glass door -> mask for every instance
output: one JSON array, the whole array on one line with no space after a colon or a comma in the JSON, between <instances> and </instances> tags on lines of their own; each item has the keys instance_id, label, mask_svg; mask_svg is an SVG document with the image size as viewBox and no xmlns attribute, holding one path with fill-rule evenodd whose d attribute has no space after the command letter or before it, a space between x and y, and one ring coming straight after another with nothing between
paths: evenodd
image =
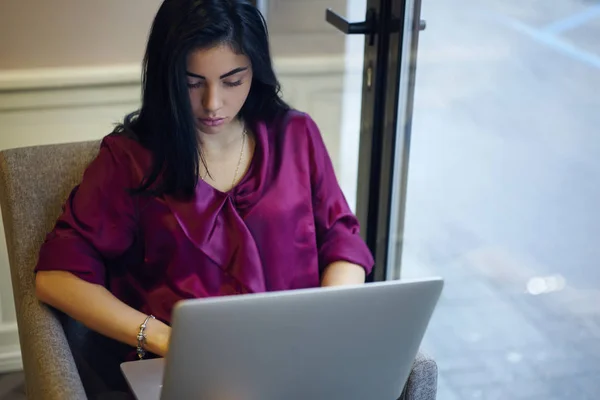
<instances>
[{"instance_id":1,"label":"glass door","mask_svg":"<svg viewBox=\"0 0 600 400\"><path fill-rule=\"evenodd\" d=\"M600 399L600 214L597 209L600 202L600 95L600 6L597 1L493 1L457 0L452 2L424 1L423 13L430 25L420 39L412 133L406 197L397 194L394 207L400 215L406 207L406 223L395 231L403 253L396 252L393 277L443 276L445 288L423 342L424 350L435 358L439 368L438 393L439 399Z\"/></svg>"},{"instance_id":2,"label":"glass door","mask_svg":"<svg viewBox=\"0 0 600 400\"><path fill-rule=\"evenodd\" d=\"M284 98L294 107L309 113L320 127L332 158L338 179L349 203L361 221L362 234L375 256L376 266L368 280L384 280L394 276L394 268L389 268L399 256L401 247L397 232L403 224L403 213L393 206L399 201L403 203L410 132L417 41L420 29L425 28L419 19L420 2L412 0L405 2L386 0L330 0L324 4L322 0L262 0L257 3L266 17L270 33L274 63L281 81Z\"/></svg>"}]
</instances>

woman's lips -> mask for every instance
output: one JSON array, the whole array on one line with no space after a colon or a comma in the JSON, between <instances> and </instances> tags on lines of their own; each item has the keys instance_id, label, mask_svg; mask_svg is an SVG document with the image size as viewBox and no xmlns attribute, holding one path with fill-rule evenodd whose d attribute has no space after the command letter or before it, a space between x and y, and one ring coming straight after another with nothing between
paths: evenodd
<instances>
[{"instance_id":1,"label":"woman's lips","mask_svg":"<svg viewBox=\"0 0 600 400\"><path fill-rule=\"evenodd\" d=\"M209 126L217 126L222 125L225 120L225 118L209 118L203 119L205 118L200 118L199 121L203 124Z\"/></svg>"}]
</instances>

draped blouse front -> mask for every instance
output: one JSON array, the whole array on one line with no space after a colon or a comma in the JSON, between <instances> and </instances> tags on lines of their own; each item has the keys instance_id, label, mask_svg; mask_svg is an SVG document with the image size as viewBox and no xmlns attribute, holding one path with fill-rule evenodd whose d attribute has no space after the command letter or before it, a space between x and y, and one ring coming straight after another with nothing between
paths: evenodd
<instances>
[{"instance_id":1,"label":"draped blouse front","mask_svg":"<svg viewBox=\"0 0 600 400\"><path fill-rule=\"evenodd\" d=\"M135 308L169 323L175 302L185 299L306 288L319 286L321 273L326 266L336 261L346 261L362 266L368 274L374 265L372 255L359 234L359 224L349 207L339 186L319 129L307 114L291 110L282 124L259 123L252 128L256 138L256 149L248 171L237 186L227 193L220 192L200 179L191 200L182 200L168 195L156 197L133 195L127 190L139 185L151 166L151 153L134 140L124 135L110 134L103 139L97 156L86 169L80 184L73 189L55 226L42 245L36 270L59 270L68 271L89 282L106 286L116 297Z\"/></svg>"}]
</instances>

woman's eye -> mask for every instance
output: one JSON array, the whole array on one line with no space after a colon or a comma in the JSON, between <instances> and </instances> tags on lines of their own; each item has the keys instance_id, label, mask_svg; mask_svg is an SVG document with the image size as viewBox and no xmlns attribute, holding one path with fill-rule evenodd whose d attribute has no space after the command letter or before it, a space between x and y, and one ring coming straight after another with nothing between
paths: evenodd
<instances>
[{"instance_id":1,"label":"woman's eye","mask_svg":"<svg viewBox=\"0 0 600 400\"><path fill-rule=\"evenodd\" d=\"M193 89L198 88L202 86L203 84L204 83L200 81L195 83L189 83L188 81L187 87Z\"/></svg>"},{"instance_id":2,"label":"woman's eye","mask_svg":"<svg viewBox=\"0 0 600 400\"><path fill-rule=\"evenodd\" d=\"M242 81L240 80L233 82L224 82L225 85L231 87L233 87L238 86L242 84Z\"/></svg>"}]
</instances>

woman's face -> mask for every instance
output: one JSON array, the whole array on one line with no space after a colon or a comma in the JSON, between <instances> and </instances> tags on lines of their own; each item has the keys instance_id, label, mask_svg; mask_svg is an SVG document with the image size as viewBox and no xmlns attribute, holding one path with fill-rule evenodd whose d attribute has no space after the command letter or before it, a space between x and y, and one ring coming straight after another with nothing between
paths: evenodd
<instances>
[{"instance_id":1,"label":"woman's face","mask_svg":"<svg viewBox=\"0 0 600 400\"><path fill-rule=\"evenodd\" d=\"M198 128L206 134L213 134L223 131L231 122L235 120L249 93L253 75L250 61L247 56L235 53L229 45L219 45L208 49L201 49L193 51L189 54L187 62L187 81L192 109Z\"/></svg>"}]
</instances>

